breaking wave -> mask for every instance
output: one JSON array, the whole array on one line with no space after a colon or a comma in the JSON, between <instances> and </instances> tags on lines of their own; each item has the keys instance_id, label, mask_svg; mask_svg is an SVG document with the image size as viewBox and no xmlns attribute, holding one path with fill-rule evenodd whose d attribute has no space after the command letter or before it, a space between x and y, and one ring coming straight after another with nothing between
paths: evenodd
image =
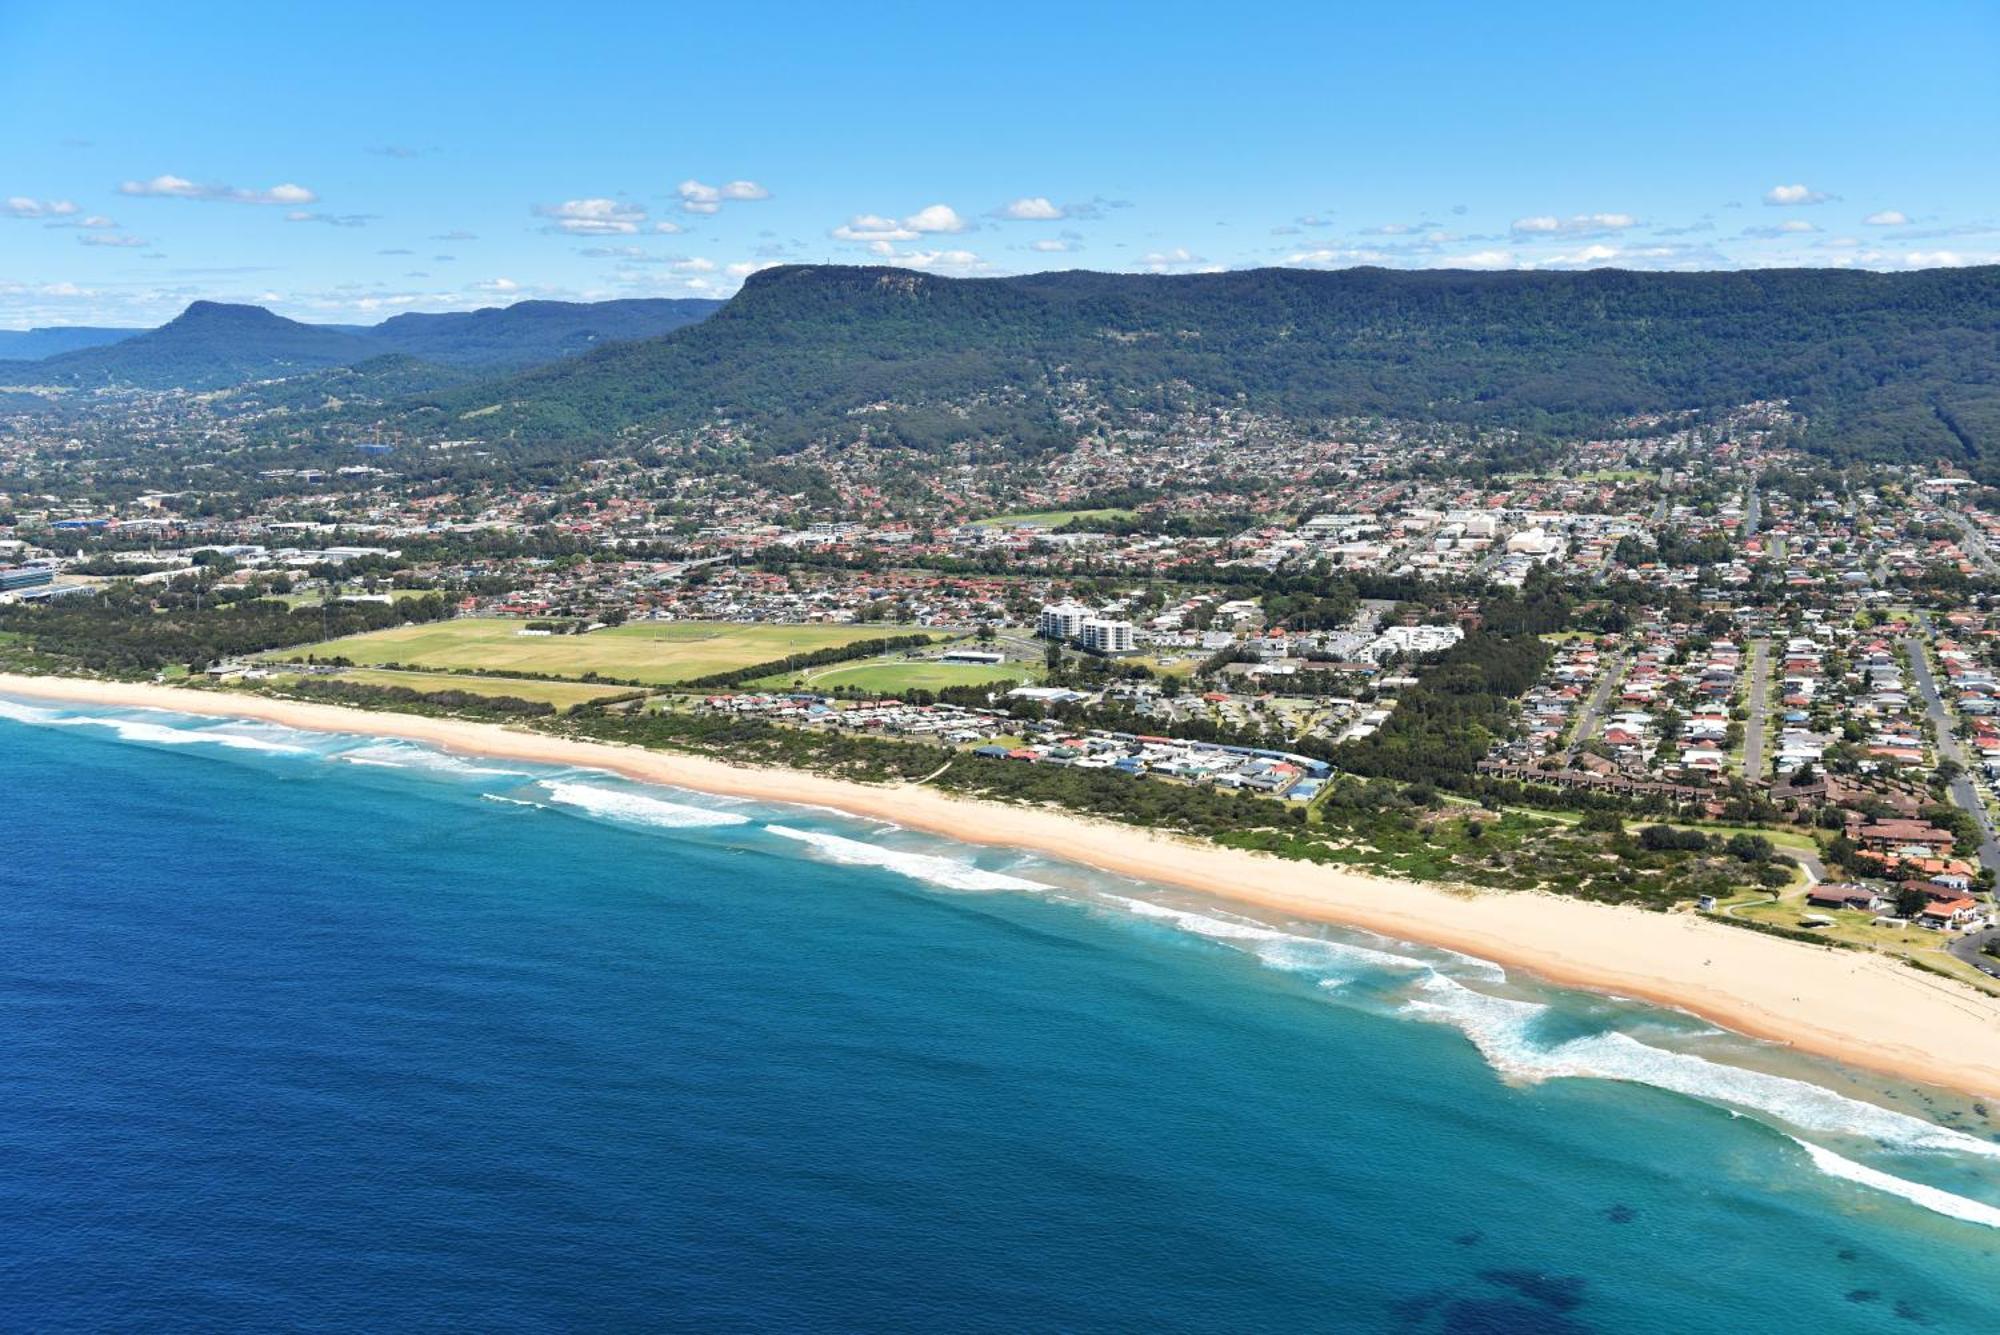
<instances>
[{"instance_id":1,"label":"breaking wave","mask_svg":"<svg viewBox=\"0 0 2000 1335\"><path fill-rule=\"evenodd\" d=\"M422 770L468 777L523 777L522 771L479 765L449 754L406 742L390 741L366 745L336 753L334 758L343 762L375 767Z\"/></svg>"},{"instance_id":2,"label":"breaking wave","mask_svg":"<svg viewBox=\"0 0 2000 1335\"><path fill-rule=\"evenodd\" d=\"M749 823L749 818L738 814L671 802L638 794L559 780L548 780L538 784L555 803L576 808L601 817L656 828L676 829L743 825Z\"/></svg>"},{"instance_id":3,"label":"breaking wave","mask_svg":"<svg viewBox=\"0 0 2000 1335\"><path fill-rule=\"evenodd\" d=\"M1800 1080L1713 1061L1698 1055L1644 1044L1621 1032L1603 1032L1544 1047L1533 1042L1532 1027L1552 1009L1549 1005L1478 992L1440 974L1429 974L1416 981L1417 994L1404 1005L1408 1014L1453 1026L1466 1035L1495 1069L1511 1078L1532 1081L1554 1078L1596 1078L1649 1085L1693 1098L1760 1113L1797 1128L1818 1133L1864 1137L1901 1149L1954 1152L2000 1158L1999 1144Z\"/></svg>"},{"instance_id":4,"label":"breaking wave","mask_svg":"<svg viewBox=\"0 0 2000 1335\"><path fill-rule=\"evenodd\" d=\"M1184 931L1218 941L1228 942L1248 951L1270 966L1290 971L1335 972L1338 976L1323 981L1336 982L1371 968L1426 972L1434 967L1420 959L1363 946L1316 937L1304 936L1251 922L1169 907L1143 900L1108 895L1104 898L1143 918L1167 922Z\"/></svg>"},{"instance_id":5,"label":"breaking wave","mask_svg":"<svg viewBox=\"0 0 2000 1335\"><path fill-rule=\"evenodd\" d=\"M1792 1137L1820 1171L1830 1176L1872 1188L1901 1198L1933 1212L1960 1220L2000 1229L2000 1208L1937 1188L1904 1179L1850 1160L1822 1147Z\"/></svg>"},{"instance_id":6,"label":"breaking wave","mask_svg":"<svg viewBox=\"0 0 2000 1335\"><path fill-rule=\"evenodd\" d=\"M828 861L840 864L879 867L947 889L986 891L1024 890L1037 892L1049 888L1041 883L980 868L972 864L934 855L890 849L858 840L774 824L765 827L769 833L801 843Z\"/></svg>"}]
</instances>

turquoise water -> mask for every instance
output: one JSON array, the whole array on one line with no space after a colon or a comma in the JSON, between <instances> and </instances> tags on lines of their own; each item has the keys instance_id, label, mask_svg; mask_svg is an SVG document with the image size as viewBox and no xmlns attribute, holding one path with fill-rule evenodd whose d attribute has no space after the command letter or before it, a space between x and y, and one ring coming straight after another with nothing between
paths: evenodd
<instances>
[{"instance_id":1,"label":"turquoise water","mask_svg":"<svg viewBox=\"0 0 2000 1335\"><path fill-rule=\"evenodd\" d=\"M0 1323L7 1329L1331 1330L1373 1332L1985 1331L1995 1329L2000 1163L1993 1124L1962 1099L1878 1083L1645 1006L1548 989L1463 956L1239 913L1183 894L815 812L646 788L599 773L455 759L410 745L141 711L74 710L0 700L0 789L10 797L0 870Z\"/></svg>"}]
</instances>

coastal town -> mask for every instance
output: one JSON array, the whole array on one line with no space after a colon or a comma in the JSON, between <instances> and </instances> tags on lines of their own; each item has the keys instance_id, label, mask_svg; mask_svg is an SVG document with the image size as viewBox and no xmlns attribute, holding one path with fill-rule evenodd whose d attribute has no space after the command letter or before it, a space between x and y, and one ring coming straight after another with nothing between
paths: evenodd
<instances>
[{"instance_id":1,"label":"coastal town","mask_svg":"<svg viewBox=\"0 0 2000 1335\"><path fill-rule=\"evenodd\" d=\"M1453 426L1355 418L1319 428L1231 410L1078 419L1079 445L1044 468L957 450L923 468L891 449L811 447L756 468L708 472L695 463L729 441L726 428L659 440L629 457L579 458L539 479L472 441L370 437L276 464L269 405L253 394L129 396L52 429L43 416L0 416L0 644L17 666L62 648L51 628L119 599L201 610L271 606L287 616L272 645L134 654L107 667L238 690L339 693L352 700L655 716L683 729L745 726L918 749L910 765L1017 766L1267 800L1309 824L1404 788L1463 833L1483 820L1628 822L1714 841L1661 888L1582 891L1646 895L1767 931L1933 956L1961 976L1991 974L2000 771L2000 611L1990 602L2000 498L1954 472L1875 464L1834 468L1797 449L1800 418L1782 402L1630 420L1606 435L1545 443L1488 431L1476 473L1456 464L1474 443ZM1459 668L1503 636L1533 645L1531 675L1440 737L1435 720ZM1447 874L1561 887L1572 872L1460 849L1439 863ZM1719 851L1735 836L1761 851L1733 873Z\"/></svg>"}]
</instances>

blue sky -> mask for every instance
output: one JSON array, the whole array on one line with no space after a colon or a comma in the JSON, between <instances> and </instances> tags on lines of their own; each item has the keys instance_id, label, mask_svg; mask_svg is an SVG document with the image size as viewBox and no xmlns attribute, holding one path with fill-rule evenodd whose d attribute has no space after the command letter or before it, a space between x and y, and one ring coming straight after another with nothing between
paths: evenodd
<instances>
[{"instance_id":1,"label":"blue sky","mask_svg":"<svg viewBox=\"0 0 2000 1335\"><path fill-rule=\"evenodd\" d=\"M342 323L543 297L728 295L754 267L791 261L883 262L970 276L1075 267L1174 272L1261 265L1707 268L1799 264L1903 268L2000 260L2000 5L1988 0L1704 4L1047 5L235 5L87 6L0 0L0 327L71 323L157 324L195 298L258 301L293 317Z\"/></svg>"}]
</instances>

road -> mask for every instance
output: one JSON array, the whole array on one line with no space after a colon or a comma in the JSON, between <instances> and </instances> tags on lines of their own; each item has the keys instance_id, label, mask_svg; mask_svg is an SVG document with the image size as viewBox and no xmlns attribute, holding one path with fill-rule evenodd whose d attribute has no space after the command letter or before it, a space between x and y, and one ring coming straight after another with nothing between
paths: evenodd
<instances>
[{"instance_id":1,"label":"road","mask_svg":"<svg viewBox=\"0 0 2000 1335\"><path fill-rule=\"evenodd\" d=\"M1939 756L1965 766L1965 753L1955 734L1953 719L1942 701L1922 644L1931 638L1931 626L1927 614L1919 611L1916 616L1923 637L1905 637L1904 644L1912 675L1924 700L1927 714L1937 735ZM1973 816L1981 833L1979 861L1987 869L2000 873L2000 840L1996 840L1994 829L1985 805L1968 773L1963 772L1949 785L1953 802Z\"/></svg>"},{"instance_id":2,"label":"road","mask_svg":"<svg viewBox=\"0 0 2000 1335\"><path fill-rule=\"evenodd\" d=\"M1771 650L1770 641L1759 639L1752 644L1752 665L1749 686L1748 717L1745 726L1742 774L1747 779L1755 781L1765 778L1765 760L1764 753L1768 711Z\"/></svg>"},{"instance_id":3,"label":"road","mask_svg":"<svg viewBox=\"0 0 2000 1335\"><path fill-rule=\"evenodd\" d=\"M1748 494L1741 529L1741 537L1746 541L1757 534L1761 520L1761 501L1757 491L1753 486Z\"/></svg>"},{"instance_id":4,"label":"road","mask_svg":"<svg viewBox=\"0 0 2000 1335\"><path fill-rule=\"evenodd\" d=\"M2000 563L1996 563L1979 531L1965 516L1956 510L1947 510L1948 517L1960 530L1964 540L1964 545L1976 564L1989 576L2000 575Z\"/></svg>"},{"instance_id":5,"label":"road","mask_svg":"<svg viewBox=\"0 0 2000 1335\"><path fill-rule=\"evenodd\" d=\"M1993 977L2000 977L2000 960L1983 954L1983 947L1989 942L2000 938L2000 928L1990 928L1981 931L1955 935L1947 944L1946 948L1951 955Z\"/></svg>"},{"instance_id":6,"label":"road","mask_svg":"<svg viewBox=\"0 0 2000 1335\"><path fill-rule=\"evenodd\" d=\"M1625 664L1622 654L1607 666L1579 716L1567 750L1568 757L1573 760L1585 741L1589 740L1597 728L1612 696L1622 678Z\"/></svg>"}]
</instances>

